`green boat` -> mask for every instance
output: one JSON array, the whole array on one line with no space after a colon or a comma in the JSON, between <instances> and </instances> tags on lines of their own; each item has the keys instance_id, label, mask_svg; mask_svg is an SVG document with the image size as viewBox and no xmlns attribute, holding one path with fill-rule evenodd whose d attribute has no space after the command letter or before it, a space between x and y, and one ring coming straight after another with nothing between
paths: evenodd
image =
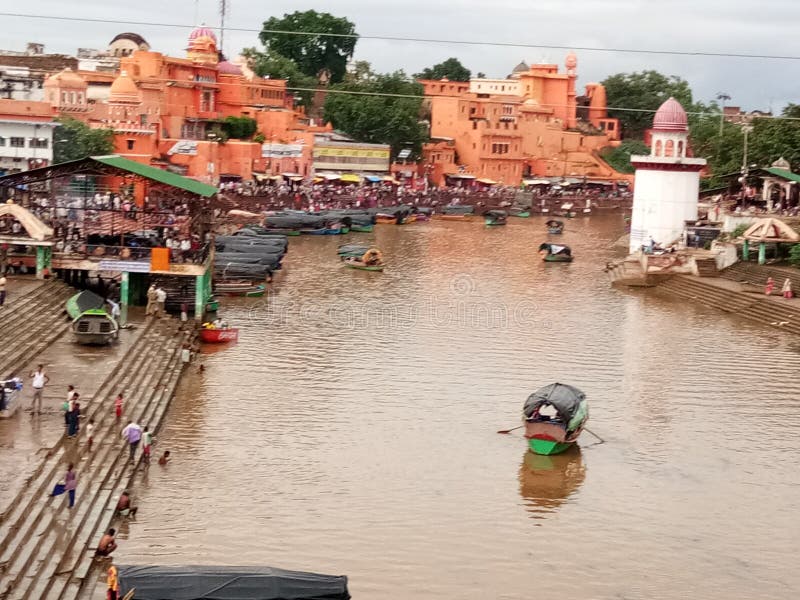
<instances>
[{"instance_id":1,"label":"green boat","mask_svg":"<svg viewBox=\"0 0 800 600\"><path fill-rule=\"evenodd\" d=\"M351 232L368 233L372 233L374 230L374 225L370 224L371 225L351 225L350 230Z\"/></svg>"},{"instance_id":2,"label":"green boat","mask_svg":"<svg viewBox=\"0 0 800 600\"><path fill-rule=\"evenodd\" d=\"M206 311L209 312L214 312L218 311L220 305L219 300L215 299L211 299L213 300L208 301L206 305Z\"/></svg>"},{"instance_id":3,"label":"green boat","mask_svg":"<svg viewBox=\"0 0 800 600\"><path fill-rule=\"evenodd\" d=\"M502 210L491 210L484 214L485 222L485 226L502 226L506 225L507 221L507 213Z\"/></svg>"},{"instance_id":4,"label":"green boat","mask_svg":"<svg viewBox=\"0 0 800 600\"><path fill-rule=\"evenodd\" d=\"M573 258L571 254L571 250L568 246L546 243L542 243L539 248L539 253L544 262L556 262L567 263L572 262Z\"/></svg>"},{"instance_id":5,"label":"green boat","mask_svg":"<svg viewBox=\"0 0 800 600\"><path fill-rule=\"evenodd\" d=\"M381 264L377 265L368 265L358 262L354 262L350 260L345 260L344 262L345 266L349 268L362 270L367 271L383 271L385 266L386 265Z\"/></svg>"},{"instance_id":6,"label":"green boat","mask_svg":"<svg viewBox=\"0 0 800 600\"><path fill-rule=\"evenodd\" d=\"M554 383L541 388L529 396L524 405L523 414L525 433L531 451L537 454L546 455L560 454L575 444L589 418L588 402L584 393L580 390L567 384Z\"/></svg>"},{"instance_id":7,"label":"green boat","mask_svg":"<svg viewBox=\"0 0 800 600\"><path fill-rule=\"evenodd\" d=\"M65 307L68 314L72 320L72 330L77 342L83 344L108 344L117 338L119 333L119 326L117 322L107 311L104 299L90 291L86 290L76 294L67 300Z\"/></svg>"},{"instance_id":8,"label":"green boat","mask_svg":"<svg viewBox=\"0 0 800 600\"><path fill-rule=\"evenodd\" d=\"M529 218L531 214L529 210L524 210L516 211L512 210L509 212L509 216L513 217L522 218Z\"/></svg>"}]
</instances>

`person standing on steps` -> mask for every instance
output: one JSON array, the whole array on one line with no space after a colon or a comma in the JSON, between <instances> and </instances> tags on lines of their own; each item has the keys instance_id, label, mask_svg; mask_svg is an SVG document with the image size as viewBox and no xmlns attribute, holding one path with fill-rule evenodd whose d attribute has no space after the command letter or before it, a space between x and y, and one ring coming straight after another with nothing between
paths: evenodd
<instances>
[{"instance_id":1,"label":"person standing on steps","mask_svg":"<svg viewBox=\"0 0 800 600\"><path fill-rule=\"evenodd\" d=\"M131 420L129 420L127 426L122 430L122 435L129 445L130 459L130 463L134 465L135 454L142 437L142 430L140 426Z\"/></svg>"},{"instance_id":2,"label":"person standing on steps","mask_svg":"<svg viewBox=\"0 0 800 600\"><path fill-rule=\"evenodd\" d=\"M119 600L119 586L117 566L111 564L108 569L106 581L107 589L107 600Z\"/></svg>"},{"instance_id":3,"label":"person standing on steps","mask_svg":"<svg viewBox=\"0 0 800 600\"><path fill-rule=\"evenodd\" d=\"M160 285L156 291L157 308L156 309L157 316L160 318L165 316L165 304L167 296L166 292Z\"/></svg>"},{"instance_id":4,"label":"person standing on steps","mask_svg":"<svg viewBox=\"0 0 800 600\"><path fill-rule=\"evenodd\" d=\"M793 297L792 284L790 279L786 278L782 286L781 290L782 294L785 299L790 299Z\"/></svg>"},{"instance_id":5,"label":"person standing on steps","mask_svg":"<svg viewBox=\"0 0 800 600\"><path fill-rule=\"evenodd\" d=\"M156 284L152 283L147 291L147 302L145 315L147 316L154 315L156 310Z\"/></svg>"},{"instance_id":6,"label":"person standing on steps","mask_svg":"<svg viewBox=\"0 0 800 600\"><path fill-rule=\"evenodd\" d=\"M45 372L42 364L39 364L37 370L28 375L32 378L33 396L31 410L33 413L34 406L38 405L38 414L41 414L42 396L43 390L45 386L49 381L49 378Z\"/></svg>"},{"instance_id":7,"label":"person standing on steps","mask_svg":"<svg viewBox=\"0 0 800 600\"><path fill-rule=\"evenodd\" d=\"M93 418L89 420L86 428L87 436L87 449L90 453L92 451L94 431L95 431L95 423Z\"/></svg>"},{"instance_id":8,"label":"person standing on steps","mask_svg":"<svg viewBox=\"0 0 800 600\"><path fill-rule=\"evenodd\" d=\"M76 436L79 430L80 408L79 400L79 395L77 392L73 395L73 399L69 402L68 415L68 437L72 438Z\"/></svg>"},{"instance_id":9,"label":"person standing on steps","mask_svg":"<svg viewBox=\"0 0 800 600\"><path fill-rule=\"evenodd\" d=\"M150 462L151 454L151 448L153 441L152 433L149 431L149 427L145 426L142 436L143 455L143 459L145 466L149 466Z\"/></svg>"},{"instance_id":10,"label":"person standing on steps","mask_svg":"<svg viewBox=\"0 0 800 600\"><path fill-rule=\"evenodd\" d=\"M65 490L67 491L69 499L69 503L68 507L71 509L75 503L75 496L77 485L77 476L74 470L74 464L70 462L65 478Z\"/></svg>"},{"instance_id":11,"label":"person standing on steps","mask_svg":"<svg viewBox=\"0 0 800 600\"><path fill-rule=\"evenodd\" d=\"M4 306L6 295L7 280L4 274L0 274L0 307Z\"/></svg>"},{"instance_id":12,"label":"person standing on steps","mask_svg":"<svg viewBox=\"0 0 800 600\"><path fill-rule=\"evenodd\" d=\"M115 411L116 419L118 420L122 417L123 407L123 394L120 392L117 396L114 403L115 407Z\"/></svg>"}]
</instances>

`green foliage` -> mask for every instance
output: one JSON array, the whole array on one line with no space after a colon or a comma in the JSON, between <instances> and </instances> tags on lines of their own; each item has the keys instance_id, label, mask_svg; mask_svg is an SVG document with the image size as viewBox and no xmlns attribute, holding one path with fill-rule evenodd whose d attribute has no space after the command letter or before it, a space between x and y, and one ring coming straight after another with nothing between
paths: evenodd
<instances>
[{"instance_id":1,"label":"green foliage","mask_svg":"<svg viewBox=\"0 0 800 600\"><path fill-rule=\"evenodd\" d=\"M334 86L326 98L324 113L325 119L331 122L335 128L341 130L361 142L390 144L394 155L404 147L410 147L416 152L420 152L423 141L427 138L427 129L419 120L423 90L421 85L411 81L403 71L398 71L388 74L375 74L370 71L359 81L350 81ZM421 96L412 98L371 95L369 94L387 94ZM358 92L358 94L336 93L337 92Z\"/></svg>"},{"instance_id":2,"label":"green foliage","mask_svg":"<svg viewBox=\"0 0 800 600\"><path fill-rule=\"evenodd\" d=\"M730 236L732 239L736 239L742 236L746 230L750 227L750 224L740 224L731 232Z\"/></svg>"},{"instance_id":3,"label":"green foliage","mask_svg":"<svg viewBox=\"0 0 800 600\"><path fill-rule=\"evenodd\" d=\"M243 55L249 59L253 70L257 75L274 79L283 79L287 81L287 86L299 99L301 104L307 108L311 106L313 96L317 83L316 78L305 75L292 60L274 52L268 51L263 53L253 48L248 48L243 51Z\"/></svg>"},{"instance_id":4,"label":"green foliage","mask_svg":"<svg viewBox=\"0 0 800 600\"><path fill-rule=\"evenodd\" d=\"M655 111L668 97L673 97L686 108L692 106L692 93L687 81L677 76L666 76L652 69L640 72L628 73L619 73L608 77L602 82L606 89L607 105L611 107L638 109L645 111ZM609 110L609 116L619 118L625 137L641 138L645 130L652 126L653 112Z\"/></svg>"},{"instance_id":5,"label":"green foliage","mask_svg":"<svg viewBox=\"0 0 800 600\"><path fill-rule=\"evenodd\" d=\"M282 31L333 34L340 36L355 36L355 25L347 19L334 16L328 13L319 13L313 10L285 14L282 18L273 17L264 22L259 38L270 54L276 54L291 60L305 76L316 79L323 70L329 71L332 83L341 82L345 76L347 61L353 54L358 37L340 37L321 35L301 35L275 32Z\"/></svg>"},{"instance_id":6,"label":"green foliage","mask_svg":"<svg viewBox=\"0 0 800 600\"><path fill-rule=\"evenodd\" d=\"M249 117L244 117L230 116L225 118L222 124L222 129L228 138L244 140L250 139L257 132L257 121Z\"/></svg>"},{"instance_id":7,"label":"green foliage","mask_svg":"<svg viewBox=\"0 0 800 600\"><path fill-rule=\"evenodd\" d=\"M601 151L601 157L611 166L620 173L633 173L635 169L630 161L631 155L646 155L650 154L650 148L640 140L625 140L617 148L607 147Z\"/></svg>"},{"instance_id":8,"label":"green foliage","mask_svg":"<svg viewBox=\"0 0 800 600\"><path fill-rule=\"evenodd\" d=\"M800 267L800 244L796 244L791 247L789 253L788 260L791 265L796 267Z\"/></svg>"},{"instance_id":9,"label":"green foliage","mask_svg":"<svg viewBox=\"0 0 800 600\"><path fill-rule=\"evenodd\" d=\"M452 57L431 67L425 69L421 72L414 75L415 79L424 79L437 80L446 78L452 81L460 81L465 82L470 80L471 75L471 71L464 66L457 58Z\"/></svg>"},{"instance_id":10,"label":"green foliage","mask_svg":"<svg viewBox=\"0 0 800 600\"><path fill-rule=\"evenodd\" d=\"M262 144L264 143L266 139L263 133L259 132L253 137L253 141L256 143Z\"/></svg>"},{"instance_id":11,"label":"green foliage","mask_svg":"<svg viewBox=\"0 0 800 600\"><path fill-rule=\"evenodd\" d=\"M114 151L113 130L109 129L94 129L82 122L71 118L61 119L59 125L54 132L54 164L81 159L91 156L111 155Z\"/></svg>"}]
</instances>

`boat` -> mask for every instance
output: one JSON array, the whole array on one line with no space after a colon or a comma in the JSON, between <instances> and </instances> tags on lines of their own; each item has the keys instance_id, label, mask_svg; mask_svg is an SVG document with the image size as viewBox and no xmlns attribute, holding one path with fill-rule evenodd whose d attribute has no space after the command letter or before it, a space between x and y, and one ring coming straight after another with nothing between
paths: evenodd
<instances>
[{"instance_id":1,"label":"boat","mask_svg":"<svg viewBox=\"0 0 800 600\"><path fill-rule=\"evenodd\" d=\"M298 230L279 228L273 229L266 229L271 234L290 236L298 236L302 233Z\"/></svg>"},{"instance_id":2,"label":"boat","mask_svg":"<svg viewBox=\"0 0 800 600\"><path fill-rule=\"evenodd\" d=\"M562 221L556 220L551 219L546 222L547 229L549 234L562 234L564 229L564 224Z\"/></svg>"},{"instance_id":3,"label":"boat","mask_svg":"<svg viewBox=\"0 0 800 600\"><path fill-rule=\"evenodd\" d=\"M503 226L507 224L507 213L502 210L490 210L485 213L484 217L486 226Z\"/></svg>"},{"instance_id":4,"label":"boat","mask_svg":"<svg viewBox=\"0 0 800 600\"><path fill-rule=\"evenodd\" d=\"M343 260L346 258L360 258L372 247L365 244L344 244L339 247L337 252L339 257Z\"/></svg>"},{"instance_id":5,"label":"boat","mask_svg":"<svg viewBox=\"0 0 800 600\"><path fill-rule=\"evenodd\" d=\"M392 215L378 214L375 218L376 224L397 224L398 220L397 217Z\"/></svg>"},{"instance_id":6,"label":"boat","mask_svg":"<svg viewBox=\"0 0 800 600\"><path fill-rule=\"evenodd\" d=\"M245 280L238 280L234 281L225 281L219 282L214 285L214 292L220 294L227 296L259 297L264 295L267 287L263 284L258 284Z\"/></svg>"},{"instance_id":7,"label":"boat","mask_svg":"<svg viewBox=\"0 0 800 600\"><path fill-rule=\"evenodd\" d=\"M539 253L544 262L572 262L573 258L571 254L571 249L565 245L559 245L547 243L542 243L539 248Z\"/></svg>"},{"instance_id":8,"label":"boat","mask_svg":"<svg viewBox=\"0 0 800 600\"><path fill-rule=\"evenodd\" d=\"M199 336L201 341L208 343L226 343L239 340L238 339L239 328L216 328L212 327L204 328L200 329Z\"/></svg>"},{"instance_id":9,"label":"boat","mask_svg":"<svg viewBox=\"0 0 800 600\"><path fill-rule=\"evenodd\" d=\"M583 430L589 418L588 402L584 393L573 386L560 383L552 383L537 390L527 398L523 408L523 419L525 430L525 436L528 440L530 450L536 454L547 455L560 454L575 444Z\"/></svg>"},{"instance_id":10,"label":"boat","mask_svg":"<svg viewBox=\"0 0 800 600\"><path fill-rule=\"evenodd\" d=\"M303 235L327 235L327 228L324 227L316 229L302 229L298 232Z\"/></svg>"},{"instance_id":11,"label":"boat","mask_svg":"<svg viewBox=\"0 0 800 600\"><path fill-rule=\"evenodd\" d=\"M119 597L135 596L135 600L209 600L225 598L244 600L350 600L347 577L295 571L262 566L158 566L140 565L132 566L120 565L118 569Z\"/></svg>"},{"instance_id":12,"label":"boat","mask_svg":"<svg viewBox=\"0 0 800 600\"><path fill-rule=\"evenodd\" d=\"M20 394L23 388L23 381L18 377L13 377L7 380L0 380L0 418L9 418L13 416L19 408L21 399Z\"/></svg>"},{"instance_id":13,"label":"boat","mask_svg":"<svg viewBox=\"0 0 800 600\"><path fill-rule=\"evenodd\" d=\"M374 231L374 225L371 224L367 225L359 225L353 224L350 228L350 232L366 233L370 233Z\"/></svg>"},{"instance_id":14,"label":"boat","mask_svg":"<svg viewBox=\"0 0 800 600\"><path fill-rule=\"evenodd\" d=\"M107 344L118 338L119 326L116 320L107 312L105 300L91 291L85 290L69 298L66 303L65 308L72 321L72 330L77 342L83 344Z\"/></svg>"},{"instance_id":15,"label":"boat","mask_svg":"<svg viewBox=\"0 0 800 600\"><path fill-rule=\"evenodd\" d=\"M211 298L207 303L206 306L206 312L216 312L219 308L220 303L218 299Z\"/></svg>"},{"instance_id":16,"label":"boat","mask_svg":"<svg viewBox=\"0 0 800 600\"><path fill-rule=\"evenodd\" d=\"M571 202L564 202L560 207L559 212L559 216L563 216L568 218L572 218L576 215L572 210L575 205Z\"/></svg>"},{"instance_id":17,"label":"boat","mask_svg":"<svg viewBox=\"0 0 800 600\"><path fill-rule=\"evenodd\" d=\"M359 257L361 258L352 256L343 258L345 267L368 271L383 271L385 266L381 252L375 248L370 248Z\"/></svg>"},{"instance_id":18,"label":"boat","mask_svg":"<svg viewBox=\"0 0 800 600\"><path fill-rule=\"evenodd\" d=\"M471 219L472 215L474 211L474 207L470 205L447 205L442 208L442 214L436 217L443 220L458 220L462 221Z\"/></svg>"},{"instance_id":19,"label":"boat","mask_svg":"<svg viewBox=\"0 0 800 600\"><path fill-rule=\"evenodd\" d=\"M513 208L509 210L509 216L513 217L522 218L529 218L531 214L530 210L526 209L515 209Z\"/></svg>"}]
</instances>

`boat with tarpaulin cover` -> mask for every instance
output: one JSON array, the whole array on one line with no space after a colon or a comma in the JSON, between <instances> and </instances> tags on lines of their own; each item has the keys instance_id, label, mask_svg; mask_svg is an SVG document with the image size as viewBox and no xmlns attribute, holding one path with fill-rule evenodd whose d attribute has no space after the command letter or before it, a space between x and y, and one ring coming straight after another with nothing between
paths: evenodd
<instances>
[{"instance_id":1,"label":"boat with tarpaulin cover","mask_svg":"<svg viewBox=\"0 0 800 600\"><path fill-rule=\"evenodd\" d=\"M539 248L539 253L544 262L572 262L573 258L569 246L546 243L542 243Z\"/></svg>"},{"instance_id":2,"label":"boat with tarpaulin cover","mask_svg":"<svg viewBox=\"0 0 800 600\"><path fill-rule=\"evenodd\" d=\"M118 570L119 596L137 600L350 600L347 577L287 570L269 567L199 566L120 566Z\"/></svg>"},{"instance_id":3,"label":"boat with tarpaulin cover","mask_svg":"<svg viewBox=\"0 0 800 600\"><path fill-rule=\"evenodd\" d=\"M506 211L502 210L489 210L484 214L485 224L487 226L502 226L506 225L508 215Z\"/></svg>"},{"instance_id":4,"label":"boat with tarpaulin cover","mask_svg":"<svg viewBox=\"0 0 800 600\"><path fill-rule=\"evenodd\" d=\"M360 258L354 257L344 257L344 265L349 268L370 271L383 271L385 266L381 252L375 248L369 248Z\"/></svg>"},{"instance_id":5,"label":"boat with tarpaulin cover","mask_svg":"<svg viewBox=\"0 0 800 600\"><path fill-rule=\"evenodd\" d=\"M528 440L531 451L537 454L548 455L562 453L576 443L589 418L588 402L584 393L576 387L560 383L553 383L539 389L528 397L523 408L523 418L525 429L525 436Z\"/></svg>"},{"instance_id":6,"label":"boat with tarpaulin cover","mask_svg":"<svg viewBox=\"0 0 800 600\"><path fill-rule=\"evenodd\" d=\"M555 235L562 234L564 229L564 223L559 220L550 219L546 223L547 230L549 234L553 234Z\"/></svg>"},{"instance_id":7,"label":"boat with tarpaulin cover","mask_svg":"<svg viewBox=\"0 0 800 600\"><path fill-rule=\"evenodd\" d=\"M68 314L72 320L72 330L77 342L83 344L108 344L118 337L119 330L118 322L106 311L106 304L103 298L91 291L85 290L76 294L67 300L65 307Z\"/></svg>"}]
</instances>

